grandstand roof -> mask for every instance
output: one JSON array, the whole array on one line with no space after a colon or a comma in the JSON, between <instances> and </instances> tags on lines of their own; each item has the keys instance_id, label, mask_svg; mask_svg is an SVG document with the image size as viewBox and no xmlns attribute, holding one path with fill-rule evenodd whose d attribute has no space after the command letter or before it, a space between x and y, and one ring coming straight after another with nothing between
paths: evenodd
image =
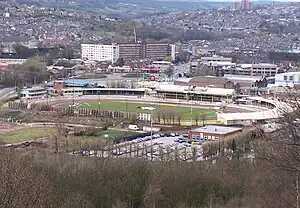
<instances>
[{"instance_id":1,"label":"grandstand roof","mask_svg":"<svg viewBox=\"0 0 300 208\"><path fill-rule=\"evenodd\" d=\"M168 92L187 93L201 94L210 95L224 96L231 95L235 94L235 90L233 89L216 88L202 87L197 87L193 89L191 89L187 86L180 86L172 84L160 84L162 85L158 85L155 90L158 91Z\"/></svg>"},{"instance_id":2,"label":"grandstand roof","mask_svg":"<svg viewBox=\"0 0 300 208\"><path fill-rule=\"evenodd\" d=\"M66 79L64 80L55 80L55 82L63 82L68 85L83 85L81 86L88 85L93 85L98 84L97 82L89 80L81 79Z\"/></svg>"},{"instance_id":3,"label":"grandstand roof","mask_svg":"<svg viewBox=\"0 0 300 208\"><path fill-rule=\"evenodd\" d=\"M135 89L127 88L88 88L74 87L76 88L71 87L69 88L64 88L61 90L66 91L91 91L95 90L94 91L98 90L105 91L133 91L139 92L147 90L144 88L133 88Z\"/></svg>"}]
</instances>

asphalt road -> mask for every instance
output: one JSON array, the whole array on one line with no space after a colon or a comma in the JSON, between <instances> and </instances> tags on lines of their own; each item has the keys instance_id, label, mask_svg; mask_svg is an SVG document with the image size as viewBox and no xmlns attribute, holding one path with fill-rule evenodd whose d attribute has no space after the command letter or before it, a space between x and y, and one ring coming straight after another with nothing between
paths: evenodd
<instances>
[{"instance_id":1,"label":"asphalt road","mask_svg":"<svg viewBox=\"0 0 300 208\"><path fill-rule=\"evenodd\" d=\"M178 74L184 75L182 74L186 73L189 73L190 69L190 63L184 63L186 64L182 64L175 66L174 67L174 72L173 72L175 77L179 75Z\"/></svg>"}]
</instances>

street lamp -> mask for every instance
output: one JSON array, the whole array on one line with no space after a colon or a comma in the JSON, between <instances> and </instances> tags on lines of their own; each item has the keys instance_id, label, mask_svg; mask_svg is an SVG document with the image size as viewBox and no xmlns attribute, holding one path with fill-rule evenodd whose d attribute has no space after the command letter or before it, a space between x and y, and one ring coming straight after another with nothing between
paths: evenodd
<instances>
[{"instance_id":1,"label":"street lamp","mask_svg":"<svg viewBox=\"0 0 300 208\"><path fill-rule=\"evenodd\" d=\"M100 110L101 101L100 92L100 91L97 92L98 96L98 110Z\"/></svg>"},{"instance_id":2,"label":"street lamp","mask_svg":"<svg viewBox=\"0 0 300 208\"><path fill-rule=\"evenodd\" d=\"M153 138L153 133L152 126L153 128L152 113L154 109L155 111L155 108L153 107L146 107L148 106L144 107L139 107L141 106L137 107L138 108L143 110L147 110L150 111L150 138L151 154L151 160L153 160L153 140L152 142Z\"/></svg>"},{"instance_id":3,"label":"street lamp","mask_svg":"<svg viewBox=\"0 0 300 208\"><path fill-rule=\"evenodd\" d=\"M192 94L189 95L190 105L190 117L191 115L190 120L191 124L191 128L192 130L193 122L193 99L194 95Z\"/></svg>"}]
</instances>

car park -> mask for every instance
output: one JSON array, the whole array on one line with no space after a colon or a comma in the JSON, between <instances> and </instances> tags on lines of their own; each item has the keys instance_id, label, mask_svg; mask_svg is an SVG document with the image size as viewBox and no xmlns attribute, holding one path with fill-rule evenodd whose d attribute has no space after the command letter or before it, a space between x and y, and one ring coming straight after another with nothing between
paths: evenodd
<instances>
[{"instance_id":1,"label":"car park","mask_svg":"<svg viewBox=\"0 0 300 208\"><path fill-rule=\"evenodd\" d=\"M188 141L188 139L183 138L179 138L178 142L181 143L189 142Z\"/></svg>"},{"instance_id":2,"label":"car park","mask_svg":"<svg viewBox=\"0 0 300 208\"><path fill-rule=\"evenodd\" d=\"M191 147L191 144L189 143L184 143L184 146L187 147Z\"/></svg>"}]
</instances>

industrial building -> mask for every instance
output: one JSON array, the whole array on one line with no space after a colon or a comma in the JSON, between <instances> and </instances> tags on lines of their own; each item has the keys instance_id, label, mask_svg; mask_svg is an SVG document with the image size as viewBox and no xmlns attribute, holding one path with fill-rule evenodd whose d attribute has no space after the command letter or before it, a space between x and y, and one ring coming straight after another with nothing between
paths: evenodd
<instances>
[{"instance_id":1,"label":"industrial building","mask_svg":"<svg viewBox=\"0 0 300 208\"><path fill-rule=\"evenodd\" d=\"M189 139L195 139L200 140L198 139L209 140L214 140L223 139L234 135L243 131L243 130L244 129L235 127L219 126L211 125L207 125L205 126L191 130L190 130L188 135L189 137Z\"/></svg>"}]
</instances>

